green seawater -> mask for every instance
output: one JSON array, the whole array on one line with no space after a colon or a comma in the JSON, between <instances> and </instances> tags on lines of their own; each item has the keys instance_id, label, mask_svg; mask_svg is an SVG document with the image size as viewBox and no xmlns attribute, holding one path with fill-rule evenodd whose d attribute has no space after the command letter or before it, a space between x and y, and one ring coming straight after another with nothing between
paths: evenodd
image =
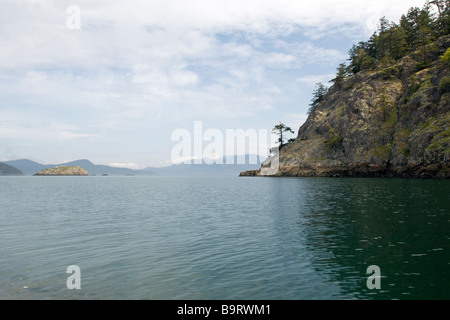
<instances>
[{"instance_id":1,"label":"green seawater","mask_svg":"<svg viewBox=\"0 0 450 320\"><path fill-rule=\"evenodd\" d=\"M0 299L164 299L253 300L428 299L450 299L450 181L391 179L289 178L189 177L0 177ZM69 290L66 285L69 265L76 265L80 267L81 290ZM380 289L368 289L367 267L377 265L380 270Z\"/></svg>"}]
</instances>

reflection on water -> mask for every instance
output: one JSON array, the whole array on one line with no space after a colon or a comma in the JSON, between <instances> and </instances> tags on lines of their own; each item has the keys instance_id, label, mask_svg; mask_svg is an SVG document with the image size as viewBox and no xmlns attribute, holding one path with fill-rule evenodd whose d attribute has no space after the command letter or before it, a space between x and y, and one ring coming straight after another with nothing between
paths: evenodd
<instances>
[{"instance_id":1,"label":"reflection on water","mask_svg":"<svg viewBox=\"0 0 450 320\"><path fill-rule=\"evenodd\" d=\"M0 299L287 299L449 299L450 202L448 181L385 179L309 179L214 177L84 177L1 177L0 186ZM66 285L66 267L73 264L81 266L82 290L67 290ZM366 268L375 264L381 268L381 290L368 290Z\"/></svg>"},{"instance_id":2,"label":"reflection on water","mask_svg":"<svg viewBox=\"0 0 450 320\"><path fill-rule=\"evenodd\" d=\"M433 181L370 179L305 179L303 183L287 182L298 193L299 237L306 237L306 248L310 253L315 270L330 277L330 282L338 283L343 298L378 299L448 299L450 280L448 273L450 264L449 197L449 184L445 181ZM378 265L381 269L381 290L369 290L366 285L367 276L366 272L369 265ZM281 204L291 201L288 192L281 190L278 194Z\"/></svg>"}]
</instances>

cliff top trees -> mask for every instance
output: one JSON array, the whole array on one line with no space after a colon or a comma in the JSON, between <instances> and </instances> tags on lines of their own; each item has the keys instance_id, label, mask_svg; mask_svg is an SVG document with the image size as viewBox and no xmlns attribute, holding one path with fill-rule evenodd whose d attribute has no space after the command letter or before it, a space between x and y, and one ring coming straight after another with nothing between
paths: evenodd
<instances>
[{"instance_id":1,"label":"cliff top trees","mask_svg":"<svg viewBox=\"0 0 450 320\"><path fill-rule=\"evenodd\" d=\"M450 52L441 52L446 49L429 46L440 37L450 34L450 0L428 0L422 8L412 7L401 18L398 24L388 20L384 17L380 19L378 30L372 35L368 41L362 41L355 45L349 50L348 67L344 62L339 65L335 78L330 81L338 90L352 85L346 86L345 80L349 75L356 74L361 71L381 69L391 66L412 52L412 62L416 64L416 71L430 67L433 57L437 54L442 55L440 59L450 65ZM308 113L312 116L329 90L321 83L317 83L313 95ZM383 114L383 120L387 122L390 103L386 98L386 94L382 92L378 102ZM445 77L440 87L448 90L449 77Z\"/></svg>"},{"instance_id":2,"label":"cliff top trees","mask_svg":"<svg viewBox=\"0 0 450 320\"><path fill-rule=\"evenodd\" d=\"M373 34L369 41L360 43L353 46L349 53L349 63L348 71L356 74L362 70L373 69L379 64L401 59L410 52L416 50L423 51L426 46L438 37L442 35L446 35L450 33L450 0L433 0L427 2L422 9L415 7L410 8L407 14L402 16L398 24L392 22L383 17L380 21L378 31ZM336 79L339 80L339 71Z\"/></svg>"}]
</instances>

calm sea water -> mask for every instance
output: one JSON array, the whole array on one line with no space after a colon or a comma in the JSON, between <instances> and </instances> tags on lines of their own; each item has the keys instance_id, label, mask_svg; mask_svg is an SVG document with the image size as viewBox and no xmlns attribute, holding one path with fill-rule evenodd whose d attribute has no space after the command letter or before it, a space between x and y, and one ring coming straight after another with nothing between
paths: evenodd
<instances>
[{"instance_id":1,"label":"calm sea water","mask_svg":"<svg viewBox=\"0 0 450 320\"><path fill-rule=\"evenodd\" d=\"M0 299L230 299L280 300L315 299L450 299L450 181L385 179L309 179L214 177L0 177ZM66 285L69 265L78 265L81 271L81 290L69 290ZM376 264L381 270L381 289L368 290L366 268Z\"/></svg>"}]
</instances>

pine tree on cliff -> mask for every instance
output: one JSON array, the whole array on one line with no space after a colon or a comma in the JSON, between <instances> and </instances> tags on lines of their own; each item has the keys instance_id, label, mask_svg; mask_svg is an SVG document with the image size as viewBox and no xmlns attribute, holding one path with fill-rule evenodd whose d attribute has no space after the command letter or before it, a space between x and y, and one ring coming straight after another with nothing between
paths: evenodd
<instances>
[{"instance_id":1,"label":"pine tree on cliff","mask_svg":"<svg viewBox=\"0 0 450 320\"><path fill-rule=\"evenodd\" d=\"M337 69L337 73L335 78L329 81L331 82L339 87L341 87L342 84L344 79L349 76L348 69L349 69L346 65L345 63L340 63Z\"/></svg>"},{"instance_id":2,"label":"pine tree on cliff","mask_svg":"<svg viewBox=\"0 0 450 320\"><path fill-rule=\"evenodd\" d=\"M326 94L328 90L328 88L320 82L318 83L316 83L316 87L314 91L313 92L313 97L311 101L310 107L308 111L308 114L313 113L315 109L322 100Z\"/></svg>"},{"instance_id":3,"label":"pine tree on cliff","mask_svg":"<svg viewBox=\"0 0 450 320\"><path fill-rule=\"evenodd\" d=\"M280 148L282 147L284 143L285 137L283 137L283 133L287 132L294 133L294 131L289 127L284 124L285 123L280 122L279 124L275 126L272 130L272 133L278 134L279 138L278 141L280 144ZM289 141L292 141L292 139L289 139Z\"/></svg>"}]
</instances>

